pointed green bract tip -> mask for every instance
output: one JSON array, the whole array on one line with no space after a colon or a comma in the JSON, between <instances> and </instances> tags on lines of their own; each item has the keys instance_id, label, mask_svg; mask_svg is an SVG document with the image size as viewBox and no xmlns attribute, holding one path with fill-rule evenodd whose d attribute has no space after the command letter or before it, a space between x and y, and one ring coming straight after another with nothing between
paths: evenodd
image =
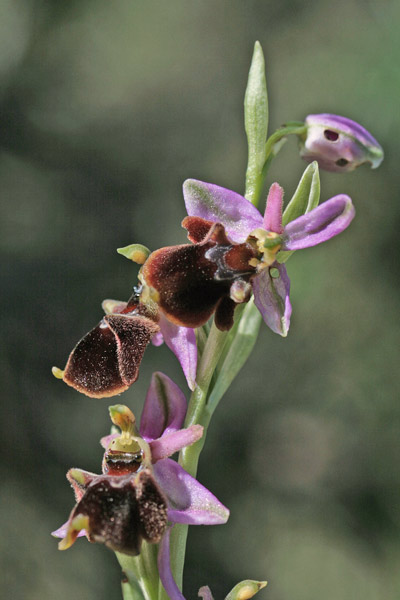
<instances>
[{"instance_id":1,"label":"pointed green bract tip","mask_svg":"<svg viewBox=\"0 0 400 600\"><path fill-rule=\"evenodd\" d=\"M144 264L151 252L148 248L141 244L132 244L125 247L119 248L117 250L118 253L138 264Z\"/></svg>"},{"instance_id":2,"label":"pointed green bract tip","mask_svg":"<svg viewBox=\"0 0 400 600\"><path fill-rule=\"evenodd\" d=\"M52 373L55 378L60 379L62 380L64 375L64 371L57 367L53 366L51 370L52 370Z\"/></svg>"}]
</instances>

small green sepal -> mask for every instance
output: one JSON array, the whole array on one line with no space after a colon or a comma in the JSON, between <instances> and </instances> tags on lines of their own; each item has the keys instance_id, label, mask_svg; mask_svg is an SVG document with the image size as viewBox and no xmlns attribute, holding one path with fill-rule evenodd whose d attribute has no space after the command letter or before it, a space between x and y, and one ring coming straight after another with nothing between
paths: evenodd
<instances>
[{"instance_id":1,"label":"small green sepal","mask_svg":"<svg viewBox=\"0 0 400 600\"><path fill-rule=\"evenodd\" d=\"M225 600L248 600L267 585L267 581L244 580L235 586L231 591L226 597Z\"/></svg>"},{"instance_id":2,"label":"small green sepal","mask_svg":"<svg viewBox=\"0 0 400 600\"><path fill-rule=\"evenodd\" d=\"M309 212L318 206L320 198L320 184L319 169L317 161L314 161L306 168L294 194L287 206L283 214L282 221L284 225ZM293 251L281 251L277 257L278 263L285 263L293 253Z\"/></svg>"},{"instance_id":3,"label":"small green sepal","mask_svg":"<svg viewBox=\"0 0 400 600\"><path fill-rule=\"evenodd\" d=\"M306 168L303 174L295 192L292 198L288 204L283 214L283 225L285 225L302 215L310 211L318 205L320 197L320 185L319 170L317 161L314 161Z\"/></svg>"},{"instance_id":4,"label":"small green sepal","mask_svg":"<svg viewBox=\"0 0 400 600\"><path fill-rule=\"evenodd\" d=\"M151 253L148 248L141 244L133 244L117 249L117 252L132 261L138 264L144 264L148 257Z\"/></svg>"}]
</instances>

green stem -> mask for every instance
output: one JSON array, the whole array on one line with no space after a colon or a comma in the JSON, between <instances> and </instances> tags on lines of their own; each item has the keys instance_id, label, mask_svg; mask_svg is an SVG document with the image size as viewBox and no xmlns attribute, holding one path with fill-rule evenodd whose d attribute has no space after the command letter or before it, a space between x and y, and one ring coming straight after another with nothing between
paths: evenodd
<instances>
[{"instance_id":1,"label":"green stem","mask_svg":"<svg viewBox=\"0 0 400 600\"><path fill-rule=\"evenodd\" d=\"M212 406L208 407L207 402L215 380L214 374L219 367L226 367L225 360L233 366L234 357L223 352L228 338L231 348L238 339L239 346L244 332L240 330L241 314L235 324L235 330L230 333L218 331L213 321L207 340L204 339L204 331L198 332L199 354L200 358L198 367L196 388L191 396L184 426L188 427L194 424L201 424L204 428L203 438L191 446L182 449L179 456L179 464L195 478L197 471L199 457L205 441L208 425L217 404L234 377L247 359L257 336L260 319L258 314L253 318L254 326L251 337L255 338L246 342L247 350L240 353L240 360L236 360L236 371L231 379L227 378L227 386L220 387L221 392L214 397ZM246 175L246 188L245 197L257 206L260 200L268 168L274 156L274 149L279 150L275 145L288 134L301 132L304 125L300 123L292 123L276 132L264 143L267 135L268 117L268 103L265 76L264 58L260 44L256 42L255 46L245 99L245 125L248 142L249 154ZM188 530L188 526L177 524L171 532L171 566L177 585L182 589L183 570ZM160 587L159 600L164 600L165 594Z\"/></svg>"},{"instance_id":2,"label":"green stem","mask_svg":"<svg viewBox=\"0 0 400 600\"><path fill-rule=\"evenodd\" d=\"M289 135L295 134L300 135L306 132L307 129L304 123L299 123L295 122L297 123L287 125L277 130L267 139L265 147L265 152L266 164L270 156L274 157L273 156L273 150L275 145L284 138ZM265 171L265 165L264 164L263 173L265 177L264 169Z\"/></svg>"},{"instance_id":3,"label":"green stem","mask_svg":"<svg viewBox=\"0 0 400 600\"><path fill-rule=\"evenodd\" d=\"M186 417L184 427L189 427L194 424L201 423L203 409L206 403L208 389L212 376L217 365L224 347L228 332L223 332L217 329L213 321L198 368L196 380L197 380L197 385L190 399ZM180 463L191 475L195 476L197 467L190 459L195 453L196 444L193 445L182 449L180 457Z\"/></svg>"},{"instance_id":4,"label":"green stem","mask_svg":"<svg viewBox=\"0 0 400 600\"><path fill-rule=\"evenodd\" d=\"M153 545L143 542L140 555L133 557L117 552L116 555L126 579L124 579L122 583L123 600L129 600L133 598L136 600L157 600L158 596L158 586L159 578L156 558L157 548Z\"/></svg>"},{"instance_id":5,"label":"green stem","mask_svg":"<svg viewBox=\"0 0 400 600\"><path fill-rule=\"evenodd\" d=\"M197 377L197 384L189 402L187 414L184 426L188 427L194 424L202 424L204 428L204 433L201 440L189 447L184 448L180 453L179 462L184 469L194 477L196 476L199 457L204 444L209 419L209 415L205 409L210 382L223 350L228 334L217 329L213 322L198 368ZM183 570L188 529L187 525L176 525L171 532L171 566L177 585L182 589Z\"/></svg>"},{"instance_id":6,"label":"green stem","mask_svg":"<svg viewBox=\"0 0 400 600\"><path fill-rule=\"evenodd\" d=\"M283 143L288 135L300 135L306 132L306 126L300 122L294 122L283 127L275 131L266 141L264 151L265 161L261 170L255 178L251 181L251 185L247 182L245 197L257 207L259 203L264 185L267 173L271 163L282 147L279 142Z\"/></svg>"}]
</instances>

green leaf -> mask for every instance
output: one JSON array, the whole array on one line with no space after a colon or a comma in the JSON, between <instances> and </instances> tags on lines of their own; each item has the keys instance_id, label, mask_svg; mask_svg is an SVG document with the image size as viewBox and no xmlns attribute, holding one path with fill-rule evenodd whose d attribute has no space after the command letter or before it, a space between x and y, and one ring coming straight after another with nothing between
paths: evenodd
<instances>
[{"instance_id":1,"label":"green leaf","mask_svg":"<svg viewBox=\"0 0 400 600\"><path fill-rule=\"evenodd\" d=\"M246 175L246 198L256 204L258 200L259 188L262 183L262 172L266 158L265 147L267 137L268 125L268 100L265 73L265 63L262 48L258 40L255 44L249 74L244 103L244 113L245 127L248 143L248 163Z\"/></svg>"},{"instance_id":2,"label":"green leaf","mask_svg":"<svg viewBox=\"0 0 400 600\"><path fill-rule=\"evenodd\" d=\"M248 600L254 596L257 592L264 588L268 582L264 581L244 580L235 586L227 596L226 596L225 600Z\"/></svg>"},{"instance_id":3,"label":"green leaf","mask_svg":"<svg viewBox=\"0 0 400 600\"><path fill-rule=\"evenodd\" d=\"M318 164L316 160L306 168L294 194L284 211L282 220L284 225L309 212L319 204L320 196L320 181ZM278 254L277 258L278 262L283 263L292 255L294 251L283 251Z\"/></svg>"},{"instance_id":4,"label":"green leaf","mask_svg":"<svg viewBox=\"0 0 400 600\"><path fill-rule=\"evenodd\" d=\"M235 334L224 359L218 376L216 380L208 400L207 407L210 413L214 411L220 400L228 388L247 360L255 344L258 334L262 318L260 313L254 304L253 297L246 306L241 317Z\"/></svg>"}]
</instances>

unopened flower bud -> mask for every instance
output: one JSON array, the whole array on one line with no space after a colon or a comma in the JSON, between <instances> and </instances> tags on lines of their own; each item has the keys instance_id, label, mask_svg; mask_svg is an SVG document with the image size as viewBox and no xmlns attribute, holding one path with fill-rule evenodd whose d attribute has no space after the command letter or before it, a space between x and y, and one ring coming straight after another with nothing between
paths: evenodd
<instances>
[{"instance_id":1,"label":"unopened flower bud","mask_svg":"<svg viewBox=\"0 0 400 600\"><path fill-rule=\"evenodd\" d=\"M356 122L341 116L329 114L314 114L308 116L305 121L307 129L305 134L299 135L300 145L300 154L307 162L318 161L320 168L330 171L341 172L347 172L353 170L365 162L369 162L373 168L377 168L383 160L384 155L382 147L368 131Z\"/></svg>"}]
</instances>

